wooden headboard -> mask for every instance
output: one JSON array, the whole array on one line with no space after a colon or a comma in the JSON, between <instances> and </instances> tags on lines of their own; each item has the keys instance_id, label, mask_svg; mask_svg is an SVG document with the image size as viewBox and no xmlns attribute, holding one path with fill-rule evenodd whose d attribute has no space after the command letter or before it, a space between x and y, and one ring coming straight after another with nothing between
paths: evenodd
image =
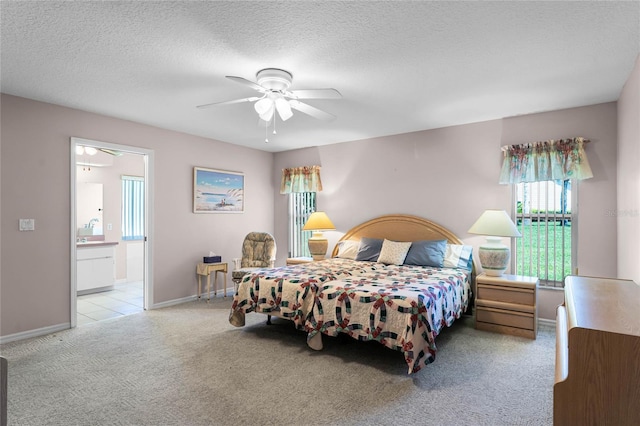
<instances>
[{"instance_id":1,"label":"wooden headboard","mask_svg":"<svg viewBox=\"0 0 640 426\"><path fill-rule=\"evenodd\" d=\"M339 241L348 240L359 240L363 237L371 238L386 239L394 241L412 242L422 240L440 240L445 239L451 244L464 244L456 235L447 229L431 221L417 216L396 214L394 215L387 215L378 217L358 225L347 232ZM332 257L336 256L338 252L338 245L337 243L332 252ZM474 261L473 276L475 276L475 263Z\"/></svg>"}]
</instances>

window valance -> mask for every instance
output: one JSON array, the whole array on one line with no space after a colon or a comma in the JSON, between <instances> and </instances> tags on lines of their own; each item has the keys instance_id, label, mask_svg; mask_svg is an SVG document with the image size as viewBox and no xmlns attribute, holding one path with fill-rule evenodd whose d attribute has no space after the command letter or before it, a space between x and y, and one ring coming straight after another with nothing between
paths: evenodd
<instances>
[{"instance_id":1,"label":"window valance","mask_svg":"<svg viewBox=\"0 0 640 426\"><path fill-rule=\"evenodd\" d=\"M553 140L516 145L511 145L502 147L504 158L499 182L502 184L556 180L575 179L581 180L593 177L591 169L583 146L589 141L581 137Z\"/></svg>"},{"instance_id":2,"label":"window valance","mask_svg":"<svg viewBox=\"0 0 640 426\"><path fill-rule=\"evenodd\" d=\"M322 191L322 186L320 174L321 166L302 166L304 167L287 168L282 170L282 176L280 192L282 194L306 192L318 192Z\"/></svg>"}]
</instances>

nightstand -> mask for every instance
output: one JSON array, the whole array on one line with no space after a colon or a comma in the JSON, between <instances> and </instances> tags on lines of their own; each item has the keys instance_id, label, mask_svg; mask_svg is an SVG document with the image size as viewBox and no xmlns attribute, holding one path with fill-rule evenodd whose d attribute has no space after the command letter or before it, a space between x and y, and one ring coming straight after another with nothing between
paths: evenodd
<instances>
[{"instance_id":1,"label":"nightstand","mask_svg":"<svg viewBox=\"0 0 640 426\"><path fill-rule=\"evenodd\" d=\"M293 258L287 258L286 263L287 266L294 265L302 264L311 263L313 262L313 258L309 257L297 257Z\"/></svg>"},{"instance_id":2,"label":"nightstand","mask_svg":"<svg viewBox=\"0 0 640 426\"><path fill-rule=\"evenodd\" d=\"M210 301L210 291L211 279L210 274L214 272L214 296L217 296L218 282L218 272L222 273L224 276L223 280L224 284L224 297L226 297L227 266L227 263L207 263L199 262L196 269L198 282L198 289L197 298L200 299L201 295L201 278L206 275L207 283L207 301Z\"/></svg>"},{"instance_id":3,"label":"nightstand","mask_svg":"<svg viewBox=\"0 0 640 426\"><path fill-rule=\"evenodd\" d=\"M537 332L537 318L536 295L539 282L538 277L532 277L512 275L504 275L497 277L481 274L476 279L476 325L477 329L525 337L535 339Z\"/></svg>"}]
</instances>

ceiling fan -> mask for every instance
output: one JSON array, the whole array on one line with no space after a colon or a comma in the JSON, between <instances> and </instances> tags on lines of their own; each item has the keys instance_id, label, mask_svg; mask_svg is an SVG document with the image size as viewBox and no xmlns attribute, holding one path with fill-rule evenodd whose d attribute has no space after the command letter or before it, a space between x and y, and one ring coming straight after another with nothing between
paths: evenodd
<instances>
[{"instance_id":1,"label":"ceiling fan","mask_svg":"<svg viewBox=\"0 0 640 426\"><path fill-rule=\"evenodd\" d=\"M307 104L299 101L301 99L338 99L343 97L335 88L318 89L289 90L293 77L290 72L275 68L266 68L257 72L256 77L257 82L253 82L241 77L231 76L225 77L258 91L261 95L239 99L196 106L202 108L246 102L255 102L254 107L261 120L267 123L274 119L276 111L284 122L293 116L292 108L317 119L328 121L335 119L334 115Z\"/></svg>"},{"instance_id":2,"label":"ceiling fan","mask_svg":"<svg viewBox=\"0 0 640 426\"><path fill-rule=\"evenodd\" d=\"M94 159L93 157L100 152L111 155L115 157L119 157L123 155L123 152L107 148L96 147L83 145L76 145L75 149L76 159L76 165L83 166L83 170L91 171L91 167L100 167L112 164L110 163L105 163L104 158L100 159L101 158Z\"/></svg>"},{"instance_id":3,"label":"ceiling fan","mask_svg":"<svg viewBox=\"0 0 640 426\"><path fill-rule=\"evenodd\" d=\"M122 156L123 154L122 152L111 149L105 148L97 148L89 146L77 145L76 148L76 155L84 155L85 153L91 156L95 155L98 151L115 156Z\"/></svg>"}]
</instances>

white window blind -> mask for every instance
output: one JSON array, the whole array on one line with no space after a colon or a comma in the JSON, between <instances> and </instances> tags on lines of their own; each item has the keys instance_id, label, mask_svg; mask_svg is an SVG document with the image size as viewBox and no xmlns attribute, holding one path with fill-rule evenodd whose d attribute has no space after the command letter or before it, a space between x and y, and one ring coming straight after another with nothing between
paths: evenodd
<instances>
[{"instance_id":1,"label":"white window blind","mask_svg":"<svg viewBox=\"0 0 640 426\"><path fill-rule=\"evenodd\" d=\"M140 177L122 175L122 215L121 219L122 225L122 240L144 240L144 178Z\"/></svg>"},{"instance_id":2,"label":"white window blind","mask_svg":"<svg viewBox=\"0 0 640 426\"><path fill-rule=\"evenodd\" d=\"M316 192L295 192L289 194L289 257L311 257L308 247L308 241L311 236L311 232L301 230L309 217L316 209Z\"/></svg>"},{"instance_id":3,"label":"white window blind","mask_svg":"<svg viewBox=\"0 0 640 426\"><path fill-rule=\"evenodd\" d=\"M534 276L540 278L540 285L554 287L563 287L564 278L575 270L575 219L577 212L577 204L572 189L572 180L549 181L520 183L513 185L515 206L514 207L516 224L523 237L513 239L516 247L514 259L515 273L519 275Z\"/></svg>"}]
</instances>

